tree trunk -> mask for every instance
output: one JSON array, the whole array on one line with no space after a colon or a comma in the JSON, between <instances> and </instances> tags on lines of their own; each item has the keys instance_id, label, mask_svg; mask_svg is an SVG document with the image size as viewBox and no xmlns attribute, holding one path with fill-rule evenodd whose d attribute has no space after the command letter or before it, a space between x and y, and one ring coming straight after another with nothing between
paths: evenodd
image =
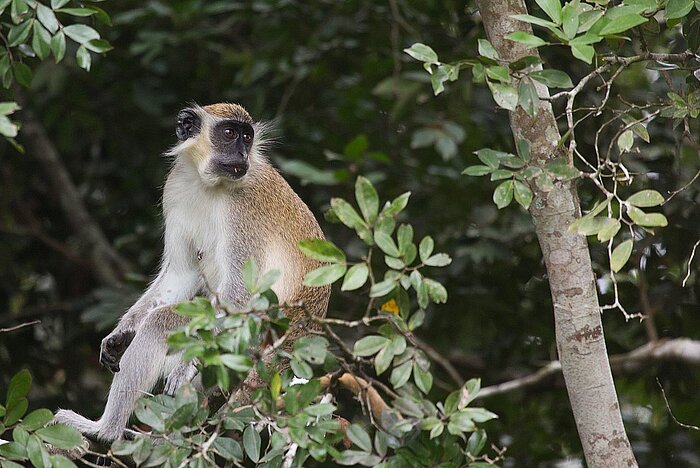
<instances>
[{"instance_id":1,"label":"tree trunk","mask_svg":"<svg viewBox=\"0 0 700 468\"><path fill-rule=\"evenodd\" d=\"M580 205L573 182L557 182L554 189L548 192L532 187L535 196L530 210L546 264L554 309L557 348L568 393L587 463L591 467L637 467L622 421L605 345L600 311L588 247L584 237L568 230L570 224L580 216ZM527 13L523 0L476 0L488 37L504 61L511 62L524 56L537 54L536 49L528 49L525 45L504 39L505 34L515 31L531 31L530 25L512 19L511 15ZM560 137L551 105L542 100L535 118L529 116L520 108L510 114L511 127L516 141L523 139L530 142L533 161L542 165L554 157ZM540 86L537 91L543 96L549 91Z\"/></svg>"}]
</instances>

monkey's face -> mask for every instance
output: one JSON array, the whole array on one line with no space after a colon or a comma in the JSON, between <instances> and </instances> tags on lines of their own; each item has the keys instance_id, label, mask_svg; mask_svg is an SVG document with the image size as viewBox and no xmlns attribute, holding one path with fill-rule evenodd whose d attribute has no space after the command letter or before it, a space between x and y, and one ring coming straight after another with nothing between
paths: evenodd
<instances>
[{"instance_id":1,"label":"monkey's face","mask_svg":"<svg viewBox=\"0 0 700 468\"><path fill-rule=\"evenodd\" d=\"M228 116L212 115L203 108L188 108L179 112L177 121L176 134L197 166L199 172L204 181L210 184L214 184L228 180L239 180L248 172L250 165L250 157L255 135L254 129L250 121L243 121L251 119L246 112L245 116Z\"/></svg>"}]
</instances>

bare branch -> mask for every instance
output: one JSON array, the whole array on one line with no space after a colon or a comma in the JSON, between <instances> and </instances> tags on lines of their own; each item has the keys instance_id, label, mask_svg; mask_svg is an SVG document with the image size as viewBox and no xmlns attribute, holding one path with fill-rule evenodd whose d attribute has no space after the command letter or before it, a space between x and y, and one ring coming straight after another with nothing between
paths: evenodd
<instances>
[{"instance_id":1,"label":"bare branch","mask_svg":"<svg viewBox=\"0 0 700 468\"><path fill-rule=\"evenodd\" d=\"M0 333L4 333L13 331L26 327L35 325L41 323L41 321L39 320L35 320L33 321L19 324L11 327L5 328L0 328Z\"/></svg>"},{"instance_id":2,"label":"bare branch","mask_svg":"<svg viewBox=\"0 0 700 468\"><path fill-rule=\"evenodd\" d=\"M633 373L653 363L675 361L695 365L700 365L700 341L683 338L676 339L664 339L649 343L625 354L610 356L610 363L614 373ZM559 361L552 361L544 367L532 374L496 385L486 387L480 390L477 398L483 398L537 386L545 383L561 374L561 365Z\"/></svg>"}]
</instances>

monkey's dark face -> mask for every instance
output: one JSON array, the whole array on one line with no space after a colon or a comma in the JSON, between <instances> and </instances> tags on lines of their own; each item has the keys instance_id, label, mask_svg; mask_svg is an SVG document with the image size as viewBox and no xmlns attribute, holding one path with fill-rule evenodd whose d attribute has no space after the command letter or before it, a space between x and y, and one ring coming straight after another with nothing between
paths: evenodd
<instances>
[{"instance_id":1,"label":"monkey's dark face","mask_svg":"<svg viewBox=\"0 0 700 468\"><path fill-rule=\"evenodd\" d=\"M210 165L216 174L234 179L238 179L242 177L247 173L249 166L249 154L253 143L254 135L254 130L250 124L233 120L225 120L216 123L210 131L210 138L213 152Z\"/></svg>"},{"instance_id":2,"label":"monkey's dark face","mask_svg":"<svg viewBox=\"0 0 700 468\"><path fill-rule=\"evenodd\" d=\"M249 168L249 157L254 139L254 128L248 123L233 119L216 120L211 124L212 120L205 117L205 125L211 125L207 132L202 132L202 118L192 109L184 109L178 113L176 132L178 139L183 142L189 139L200 137L201 141L197 142L197 146L208 148L208 160L206 166L206 172L214 176L236 180L242 178L247 172Z\"/></svg>"}]
</instances>

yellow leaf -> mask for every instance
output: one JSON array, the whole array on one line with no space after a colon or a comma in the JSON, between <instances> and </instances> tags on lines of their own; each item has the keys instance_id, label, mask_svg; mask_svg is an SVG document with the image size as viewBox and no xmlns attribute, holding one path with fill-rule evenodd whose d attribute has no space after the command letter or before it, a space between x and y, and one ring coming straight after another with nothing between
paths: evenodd
<instances>
[{"instance_id":1,"label":"yellow leaf","mask_svg":"<svg viewBox=\"0 0 700 468\"><path fill-rule=\"evenodd\" d=\"M399 308L397 303L394 299L390 299L390 300L386 302L381 306L381 310L385 312L392 313L396 315L398 315L399 311Z\"/></svg>"}]
</instances>

